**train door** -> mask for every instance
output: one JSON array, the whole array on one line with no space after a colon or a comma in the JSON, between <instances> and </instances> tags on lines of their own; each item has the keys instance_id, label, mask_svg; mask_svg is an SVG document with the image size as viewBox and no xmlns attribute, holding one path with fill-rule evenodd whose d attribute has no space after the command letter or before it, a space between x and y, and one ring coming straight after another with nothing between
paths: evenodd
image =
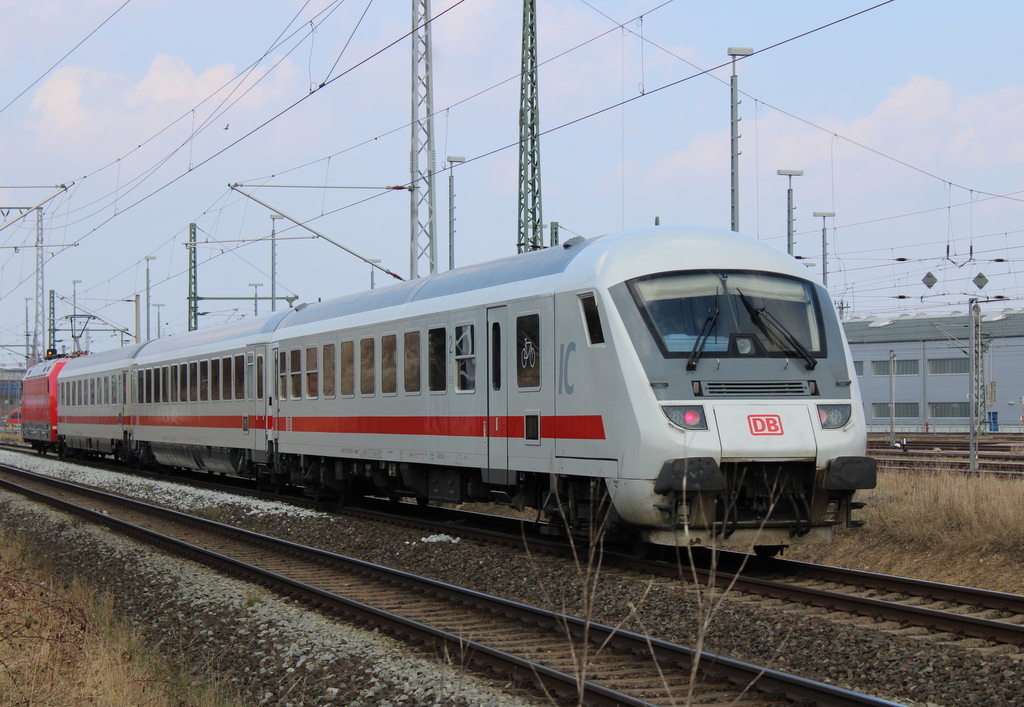
<instances>
[{"instance_id":1,"label":"train door","mask_svg":"<svg viewBox=\"0 0 1024 707\"><path fill-rule=\"evenodd\" d=\"M252 421L248 426L249 434L253 437L251 444L257 462L266 462L265 456L268 438L271 434L270 429L273 418L272 405L273 397L269 394L266 377L267 346L258 345L246 353L246 371L248 382L247 398L253 401Z\"/></svg>"},{"instance_id":2,"label":"train door","mask_svg":"<svg viewBox=\"0 0 1024 707\"><path fill-rule=\"evenodd\" d=\"M506 381L507 360L506 329L507 308L503 306L487 308L486 358L487 362L487 433L488 467L493 470L508 469L508 433L507 429L508 403L508 393Z\"/></svg>"}]
</instances>

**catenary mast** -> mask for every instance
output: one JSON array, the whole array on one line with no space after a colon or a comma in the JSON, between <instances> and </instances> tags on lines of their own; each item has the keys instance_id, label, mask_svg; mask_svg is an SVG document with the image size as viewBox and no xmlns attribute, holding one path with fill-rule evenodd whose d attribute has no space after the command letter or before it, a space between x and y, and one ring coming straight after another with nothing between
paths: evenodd
<instances>
[{"instance_id":1,"label":"catenary mast","mask_svg":"<svg viewBox=\"0 0 1024 707\"><path fill-rule=\"evenodd\" d=\"M436 216L434 186L435 156L433 129L432 86L431 73L430 5L429 0L413 0L412 24L413 28L411 149L410 158L411 232L410 279L419 277L420 260L425 260L429 273L434 274L437 270L436 245Z\"/></svg>"}]
</instances>

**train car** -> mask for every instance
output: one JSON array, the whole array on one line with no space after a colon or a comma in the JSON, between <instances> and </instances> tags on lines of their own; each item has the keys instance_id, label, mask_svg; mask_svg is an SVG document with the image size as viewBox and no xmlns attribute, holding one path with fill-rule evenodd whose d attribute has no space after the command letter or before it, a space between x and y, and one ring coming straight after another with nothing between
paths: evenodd
<instances>
[{"instance_id":1,"label":"train car","mask_svg":"<svg viewBox=\"0 0 1024 707\"><path fill-rule=\"evenodd\" d=\"M597 529L646 545L715 545L774 552L791 544L824 540L835 525L850 521L857 489L874 487L875 463L866 456L865 424L849 350L826 290L808 279L802 264L762 242L727 231L666 226L623 232L450 271L433 276L154 342L101 362L74 361L64 368L76 414L68 416L68 446L103 451L115 447L133 459L254 477L266 486L296 485L313 495L345 499L362 494L452 503L485 500L538 509L566 532L590 538ZM105 418L91 392L115 377L124 382L120 429L87 428L82 419Z\"/></svg>"},{"instance_id":2,"label":"train car","mask_svg":"<svg viewBox=\"0 0 1024 707\"><path fill-rule=\"evenodd\" d=\"M22 408L19 414L23 439L39 453L56 450L58 438L57 401L58 375L69 359L62 357L46 360L30 368L26 373L22 383Z\"/></svg>"}]
</instances>

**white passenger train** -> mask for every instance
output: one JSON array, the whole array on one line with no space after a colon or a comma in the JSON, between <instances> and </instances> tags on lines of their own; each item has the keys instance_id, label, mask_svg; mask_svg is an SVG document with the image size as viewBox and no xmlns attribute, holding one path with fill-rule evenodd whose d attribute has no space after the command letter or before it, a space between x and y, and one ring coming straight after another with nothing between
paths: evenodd
<instances>
[{"instance_id":1,"label":"white passenger train","mask_svg":"<svg viewBox=\"0 0 1024 707\"><path fill-rule=\"evenodd\" d=\"M611 532L630 534L641 543L754 547L770 553L790 544L825 539L836 524L849 523L856 490L875 486L875 462L865 456L865 422L848 346L827 292L792 258L755 239L713 229L653 227L582 240L361 293L67 361L57 378L58 442L62 449L116 455L124 460L252 476L266 486L296 485L312 495L346 499L362 494L445 502L489 500L536 508L569 532L586 535L603 519Z\"/></svg>"}]
</instances>

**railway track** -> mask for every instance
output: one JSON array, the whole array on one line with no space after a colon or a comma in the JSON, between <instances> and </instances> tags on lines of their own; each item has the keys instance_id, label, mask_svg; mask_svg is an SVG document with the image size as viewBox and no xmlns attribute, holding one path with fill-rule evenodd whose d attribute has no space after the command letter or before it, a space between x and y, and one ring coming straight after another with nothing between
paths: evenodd
<instances>
[{"instance_id":1,"label":"railway track","mask_svg":"<svg viewBox=\"0 0 1024 707\"><path fill-rule=\"evenodd\" d=\"M366 563L55 480L5 467L0 468L1 485L167 550L194 559L404 639L443 651L457 662L509 676L515 681L531 682L561 699L573 699L578 691L587 705L646 705L679 704L691 696L696 704L773 705L805 704L838 705L891 705L895 703L716 656L695 654L691 649Z\"/></svg>"},{"instance_id":2,"label":"railway track","mask_svg":"<svg viewBox=\"0 0 1024 707\"><path fill-rule=\"evenodd\" d=\"M683 576L708 588L729 588L731 601L770 603L781 611L809 611L841 623L858 622L862 627L920 636L992 652L1015 652L1024 645L1024 596L778 559L765 560L738 553L720 551L715 558L700 548L693 554L694 566L685 568ZM572 552L564 541L544 536L534 524L515 519L443 508L381 502L365 507L340 509L345 515L407 527L414 527L426 533L454 533L468 539L520 548L528 541L531 552L567 556ZM674 580L680 577L679 558L642 560L628 554L607 553L602 565ZM225 489L224 484L203 480L207 488ZM252 490L242 490L249 495L267 496ZM237 486L229 486L230 493L240 492ZM303 505L318 505L304 499ZM716 570L710 570L713 558Z\"/></svg>"}]
</instances>

